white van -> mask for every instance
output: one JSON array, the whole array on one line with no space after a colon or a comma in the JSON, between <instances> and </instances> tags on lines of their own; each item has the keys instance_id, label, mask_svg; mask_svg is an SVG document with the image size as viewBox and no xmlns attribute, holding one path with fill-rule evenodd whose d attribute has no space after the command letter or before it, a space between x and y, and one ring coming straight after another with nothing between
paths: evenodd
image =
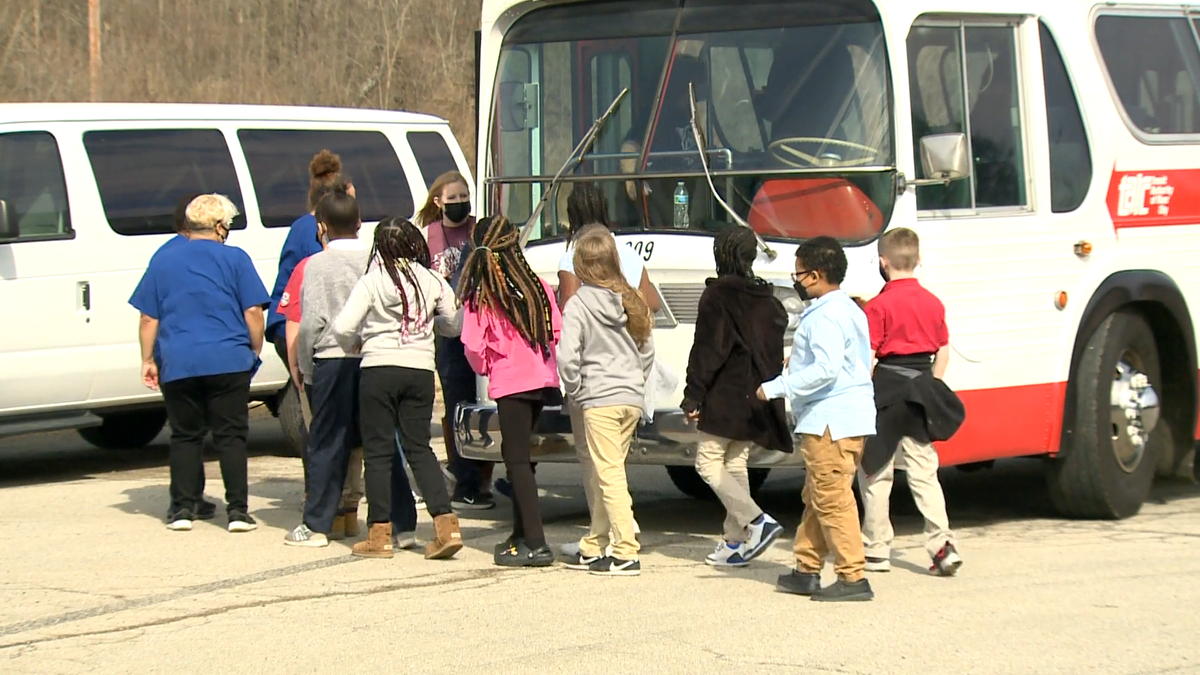
<instances>
[{"instance_id":1,"label":"white van","mask_svg":"<svg viewBox=\"0 0 1200 675\"><path fill-rule=\"evenodd\" d=\"M388 215L412 216L438 174L455 169L470 177L466 160L445 119L411 113L310 107L135 104L0 104L0 320L5 324L0 341L0 436L74 428L88 441L102 448L136 448L153 441L167 421L161 395L142 386L139 368L138 313L127 303L152 254L173 235L172 219L177 200L191 192L214 192L228 195L240 209L228 243L249 252L268 290L275 282L279 254L290 224L306 211L309 159L322 148L337 152L356 189L365 222L373 223ZM299 404L286 369L268 344L262 353L263 365L252 382L252 399L264 401L281 420L294 452L298 450Z\"/></svg>"}]
</instances>

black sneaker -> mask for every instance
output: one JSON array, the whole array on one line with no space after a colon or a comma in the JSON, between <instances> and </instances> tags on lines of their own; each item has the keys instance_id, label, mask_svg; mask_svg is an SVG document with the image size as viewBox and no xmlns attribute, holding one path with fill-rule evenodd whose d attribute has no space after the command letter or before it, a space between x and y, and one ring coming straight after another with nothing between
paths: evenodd
<instances>
[{"instance_id":1,"label":"black sneaker","mask_svg":"<svg viewBox=\"0 0 1200 675\"><path fill-rule=\"evenodd\" d=\"M228 531L232 533L243 533L252 531L257 528L257 524L255 520L246 513L237 511L231 511L228 515Z\"/></svg>"},{"instance_id":2,"label":"black sneaker","mask_svg":"<svg viewBox=\"0 0 1200 675\"><path fill-rule=\"evenodd\" d=\"M554 555L552 551L547 545L543 545L533 550L529 549L523 541L518 541L502 551L498 551L494 556L494 563L499 566L514 567L544 567L552 565L554 561Z\"/></svg>"},{"instance_id":3,"label":"black sneaker","mask_svg":"<svg viewBox=\"0 0 1200 675\"><path fill-rule=\"evenodd\" d=\"M494 487L495 491L510 500L513 500L513 492L512 483L506 478L499 478L494 481Z\"/></svg>"},{"instance_id":4,"label":"black sneaker","mask_svg":"<svg viewBox=\"0 0 1200 675\"><path fill-rule=\"evenodd\" d=\"M957 552L954 544L947 542L934 557L930 571L940 576L951 577L956 575L959 569L963 565L963 561Z\"/></svg>"},{"instance_id":5,"label":"black sneaker","mask_svg":"<svg viewBox=\"0 0 1200 675\"><path fill-rule=\"evenodd\" d=\"M640 575L640 561L636 560L622 560L614 557L608 556L595 561L589 567L590 574L602 576L636 576Z\"/></svg>"},{"instance_id":6,"label":"black sneaker","mask_svg":"<svg viewBox=\"0 0 1200 675\"><path fill-rule=\"evenodd\" d=\"M215 516L216 508L215 504L202 498L197 504L195 513L196 519L205 521L213 519Z\"/></svg>"},{"instance_id":7,"label":"black sneaker","mask_svg":"<svg viewBox=\"0 0 1200 675\"><path fill-rule=\"evenodd\" d=\"M836 582L813 593L811 597L812 601L831 602L870 601L874 596L869 583L865 578L855 582L847 582L839 578Z\"/></svg>"},{"instance_id":8,"label":"black sneaker","mask_svg":"<svg viewBox=\"0 0 1200 675\"><path fill-rule=\"evenodd\" d=\"M166 518L166 526L169 530L176 531L190 531L193 526L193 522L196 518L192 511L184 508L169 511Z\"/></svg>"},{"instance_id":9,"label":"black sneaker","mask_svg":"<svg viewBox=\"0 0 1200 675\"><path fill-rule=\"evenodd\" d=\"M592 565L601 560L603 556L586 556L580 552L577 552L564 558L564 564L566 568L574 570L589 571Z\"/></svg>"},{"instance_id":10,"label":"black sneaker","mask_svg":"<svg viewBox=\"0 0 1200 675\"><path fill-rule=\"evenodd\" d=\"M790 573L778 576L776 587L778 591L799 595L810 596L820 590L820 575L816 573L806 573L793 569Z\"/></svg>"},{"instance_id":11,"label":"black sneaker","mask_svg":"<svg viewBox=\"0 0 1200 675\"><path fill-rule=\"evenodd\" d=\"M475 511L488 510L495 507L495 501L491 496L480 493L475 493L457 492L451 503L452 508L459 511Z\"/></svg>"}]
</instances>

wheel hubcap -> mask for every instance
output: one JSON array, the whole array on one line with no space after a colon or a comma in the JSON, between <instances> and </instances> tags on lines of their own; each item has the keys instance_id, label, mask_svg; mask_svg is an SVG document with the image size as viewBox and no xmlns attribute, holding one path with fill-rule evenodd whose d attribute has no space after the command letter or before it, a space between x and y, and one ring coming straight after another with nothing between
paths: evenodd
<instances>
[{"instance_id":1,"label":"wheel hubcap","mask_svg":"<svg viewBox=\"0 0 1200 675\"><path fill-rule=\"evenodd\" d=\"M1156 425L1160 415L1159 398L1147 375L1139 369L1140 361L1136 353L1126 352L1118 362L1111 390L1111 413L1113 449L1118 463L1125 472L1133 472L1142 461L1150 434Z\"/></svg>"}]
</instances>

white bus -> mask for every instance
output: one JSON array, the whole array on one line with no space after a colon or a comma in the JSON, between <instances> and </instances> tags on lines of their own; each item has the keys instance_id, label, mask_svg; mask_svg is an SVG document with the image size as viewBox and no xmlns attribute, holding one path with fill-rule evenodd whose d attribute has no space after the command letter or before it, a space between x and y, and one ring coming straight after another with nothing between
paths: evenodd
<instances>
[{"instance_id":1,"label":"white bus","mask_svg":"<svg viewBox=\"0 0 1200 675\"><path fill-rule=\"evenodd\" d=\"M766 241L756 272L775 283L790 312L802 309L788 281L798 240L833 235L848 247L848 292L867 300L881 288L874 240L889 227L911 227L922 239L921 281L945 302L953 350L947 380L966 403L967 421L952 441L939 445L942 465L971 465L1009 457L1044 457L1054 502L1065 516L1119 518L1137 513L1156 474L1176 471L1197 439L1198 372L1191 300L1200 287L1200 4L1014 0L995 6L970 0L635 0L564 1L484 0L480 40L478 186L484 210L524 222L546 196L531 233L526 255L537 272L553 282L564 246L565 200L576 181L593 181L606 190L620 241L641 253L664 304L655 334L657 351L683 379L704 279L713 275L712 236L720 228L749 225ZM635 443L629 462L667 465L677 486L692 495L705 491L692 469L694 433L675 409L663 408ZM498 460L498 445L483 446L477 425L493 405L487 400L459 414L458 434L465 456ZM538 461L572 461L567 416L547 414ZM626 88L612 115L556 184L552 179L597 119ZM688 229L675 229L671 197L681 180L691 196ZM770 467L799 462L799 457L760 451L751 458L758 483Z\"/></svg>"}]
</instances>

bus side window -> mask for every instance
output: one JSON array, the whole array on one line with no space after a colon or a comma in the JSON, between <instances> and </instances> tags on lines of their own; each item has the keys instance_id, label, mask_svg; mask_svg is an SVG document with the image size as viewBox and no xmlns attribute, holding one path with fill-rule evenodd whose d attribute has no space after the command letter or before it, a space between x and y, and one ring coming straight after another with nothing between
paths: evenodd
<instances>
[{"instance_id":1,"label":"bus side window","mask_svg":"<svg viewBox=\"0 0 1200 675\"><path fill-rule=\"evenodd\" d=\"M1093 175L1093 170L1088 141L1077 99L1060 51L1046 24L1039 21L1039 27L1048 125L1052 212L1059 213L1074 211L1081 205L1088 192Z\"/></svg>"}]
</instances>

